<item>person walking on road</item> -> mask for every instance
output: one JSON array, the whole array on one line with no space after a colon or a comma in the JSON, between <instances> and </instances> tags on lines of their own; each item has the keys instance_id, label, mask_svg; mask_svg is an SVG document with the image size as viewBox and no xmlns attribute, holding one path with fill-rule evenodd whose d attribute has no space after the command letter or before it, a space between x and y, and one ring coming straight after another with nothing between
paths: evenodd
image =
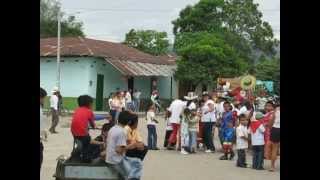
<instances>
[{"instance_id":1,"label":"person walking on road","mask_svg":"<svg viewBox=\"0 0 320 180\"><path fill-rule=\"evenodd\" d=\"M56 130L56 126L58 125L59 121L59 108L58 110L59 104L59 99L58 95L59 91L57 87L55 87L52 92L52 94L50 98L50 105L52 117L52 124L49 130L52 133L59 133Z\"/></svg>"}]
</instances>

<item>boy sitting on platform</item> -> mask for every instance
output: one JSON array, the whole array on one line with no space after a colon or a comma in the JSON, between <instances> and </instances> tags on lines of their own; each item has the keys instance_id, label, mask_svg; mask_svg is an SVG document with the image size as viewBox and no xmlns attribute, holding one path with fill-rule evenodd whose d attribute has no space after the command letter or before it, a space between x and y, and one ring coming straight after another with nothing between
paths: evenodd
<instances>
[{"instance_id":1,"label":"boy sitting on platform","mask_svg":"<svg viewBox=\"0 0 320 180\"><path fill-rule=\"evenodd\" d=\"M140 148L141 143L132 143L129 145L127 145L127 136L126 132L125 127L128 123L133 121L134 119L138 118L137 115L133 114L128 111L122 111L119 115L118 119L118 123L111 128L108 133L107 142L106 153L107 151L106 158L106 163L111 164L113 168L117 170L124 179L135 180L140 179L142 172L142 163L141 159L129 157L125 156L126 152L131 149Z\"/></svg>"}]
</instances>

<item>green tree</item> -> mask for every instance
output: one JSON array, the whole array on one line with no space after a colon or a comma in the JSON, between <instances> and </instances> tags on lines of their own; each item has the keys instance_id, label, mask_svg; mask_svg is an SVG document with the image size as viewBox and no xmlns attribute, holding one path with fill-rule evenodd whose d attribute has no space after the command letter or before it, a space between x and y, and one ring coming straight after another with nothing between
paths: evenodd
<instances>
[{"instance_id":1,"label":"green tree","mask_svg":"<svg viewBox=\"0 0 320 180\"><path fill-rule=\"evenodd\" d=\"M172 22L174 26L173 31L176 36L174 46L177 52L182 58L178 62L177 78L181 81L189 83L192 78L196 82L198 78L203 83L208 79L213 80L219 76L230 76L232 77L240 75L245 72L251 72L256 68L255 63L256 58L261 54L273 57L275 53L275 47L279 42L274 39L272 30L270 25L262 20L262 14L258 9L258 5L251 0L199 0L201 1L193 6L188 6L180 12L179 17ZM192 41L194 32L200 39L200 41L208 41L207 38L219 39L220 43L207 45L197 43L197 41ZM194 49L199 51L197 55L205 57L199 65L196 59ZM211 49L205 53L205 47L211 47ZM189 43L194 43L192 48ZM181 51L184 49L188 49L188 51ZM209 53L215 53L215 56ZM186 66L190 68L185 70ZM199 73L204 73L203 76Z\"/></svg>"},{"instance_id":2,"label":"green tree","mask_svg":"<svg viewBox=\"0 0 320 180\"><path fill-rule=\"evenodd\" d=\"M40 38L52 37L56 37L57 35L57 23L58 25L57 19L58 15L61 10L61 6L60 3L55 0L40 0ZM76 20L74 16L69 16L65 18L63 17L65 16L63 12L61 12L61 36L64 37L68 37L79 36L84 37L83 28L83 23Z\"/></svg>"},{"instance_id":3,"label":"green tree","mask_svg":"<svg viewBox=\"0 0 320 180\"><path fill-rule=\"evenodd\" d=\"M270 59L265 57L261 57L261 58L255 67L255 74L257 79L262 80L274 81L274 89L276 94L280 94L280 59L276 58L272 58Z\"/></svg>"},{"instance_id":4,"label":"green tree","mask_svg":"<svg viewBox=\"0 0 320 180\"><path fill-rule=\"evenodd\" d=\"M198 32L194 33L184 33L177 36L176 41L176 50L180 57L177 61L177 70L175 73L175 77L183 83L187 82L191 86L189 87L194 87L200 84L207 84L212 83L220 76L228 77L232 77L236 75L240 75L244 72L247 67L247 65L245 61L237 56L235 50L226 43L225 40L216 35L212 33L204 32Z\"/></svg>"},{"instance_id":5,"label":"green tree","mask_svg":"<svg viewBox=\"0 0 320 180\"><path fill-rule=\"evenodd\" d=\"M160 55L165 54L168 50L169 46L169 42L167 38L167 33L165 32L158 32L154 30L139 30L137 31L133 29L131 29L126 35L124 43L131 47L137 48L138 49L144 52L154 55Z\"/></svg>"},{"instance_id":6,"label":"green tree","mask_svg":"<svg viewBox=\"0 0 320 180\"><path fill-rule=\"evenodd\" d=\"M203 31L219 33L223 36L228 44L236 49L241 57L246 59L250 62L253 62L252 50L258 50L266 54L271 55L275 54L274 47L278 41L274 39L272 29L270 25L262 20L262 13L257 8L258 4L253 3L253 0L199 0L201 1L193 6L188 6L180 12L180 14L178 18L172 22L174 26L173 31L175 35L186 32L196 32Z\"/></svg>"}]
</instances>

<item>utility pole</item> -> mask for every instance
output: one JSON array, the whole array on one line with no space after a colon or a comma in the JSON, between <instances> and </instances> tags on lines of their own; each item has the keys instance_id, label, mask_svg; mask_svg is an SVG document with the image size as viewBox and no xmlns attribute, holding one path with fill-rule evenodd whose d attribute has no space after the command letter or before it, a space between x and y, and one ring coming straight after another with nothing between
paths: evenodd
<instances>
[{"instance_id":1,"label":"utility pole","mask_svg":"<svg viewBox=\"0 0 320 180\"><path fill-rule=\"evenodd\" d=\"M60 44L61 28L61 14L59 10L57 19L58 23L57 42L57 80L56 85L60 91L60 79L61 81L60 76Z\"/></svg>"}]
</instances>

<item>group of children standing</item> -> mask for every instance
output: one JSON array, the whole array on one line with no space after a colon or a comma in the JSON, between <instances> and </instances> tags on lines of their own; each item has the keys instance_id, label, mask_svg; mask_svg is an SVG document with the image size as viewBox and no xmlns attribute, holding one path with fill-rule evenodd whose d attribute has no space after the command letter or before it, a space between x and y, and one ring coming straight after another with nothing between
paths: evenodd
<instances>
[{"instance_id":1,"label":"group of children standing","mask_svg":"<svg viewBox=\"0 0 320 180\"><path fill-rule=\"evenodd\" d=\"M236 102L231 103L221 98L219 101L214 101L206 95L200 106L197 111L194 99L185 99L185 101L177 100L173 101L171 105L168 109L168 119L167 130L165 140L165 145L169 151L176 145L172 143L172 137L176 135L173 139L177 139L178 149L183 154L195 153L202 144L206 147L206 153L215 153L215 148L213 139L215 128L219 128L219 137L224 153L219 160L232 160L235 156L233 146L235 145L238 157L236 166L244 168L248 167L246 160L246 155L249 148L252 152L253 157L252 162L252 168L258 170L264 170L264 159L271 160L271 166L270 171L274 171L280 142L280 105L275 105L271 100L265 103L264 115L262 112L255 110L254 105L247 101L242 103ZM172 114L179 114L180 122L169 123L172 118ZM178 128L178 133L174 131ZM183 108L178 109L183 105ZM149 133L148 138L151 133Z\"/></svg>"},{"instance_id":2,"label":"group of children standing","mask_svg":"<svg viewBox=\"0 0 320 180\"><path fill-rule=\"evenodd\" d=\"M239 118L239 126L236 128L237 142L236 142L238 154L237 167L247 167L246 162L245 153L249 146L249 139L251 142L253 157L252 164L252 168L259 170L264 170L264 159L271 160L271 167L268 171L275 171L275 161L276 161L279 148L280 140L280 104L274 109L274 103L270 101L266 103L265 108L266 113L264 114L258 111L255 112L254 111L252 117L241 114ZM250 140L248 135L252 135L251 136Z\"/></svg>"}]
</instances>

